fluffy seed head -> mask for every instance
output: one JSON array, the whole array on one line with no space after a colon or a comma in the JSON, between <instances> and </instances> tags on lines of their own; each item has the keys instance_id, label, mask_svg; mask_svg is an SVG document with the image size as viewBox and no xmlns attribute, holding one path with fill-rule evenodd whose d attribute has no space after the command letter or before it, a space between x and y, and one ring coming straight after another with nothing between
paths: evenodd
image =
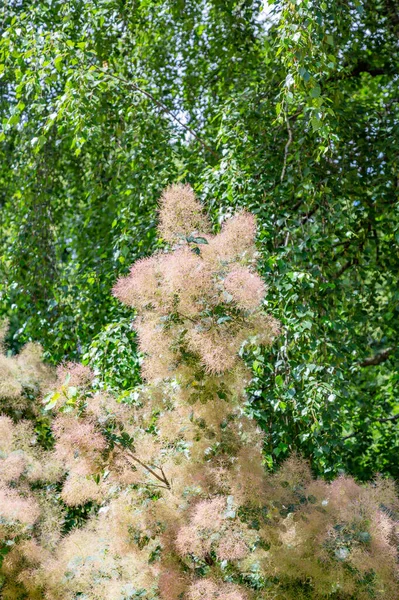
<instances>
[{"instance_id":1,"label":"fluffy seed head","mask_svg":"<svg viewBox=\"0 0 399 600\"><path fill-rule=\"evenodd\" d=\"M4 415L0 415L0 452L6 453L10 452L13 443L14 435L14 426L12 421L10 417Z\"/></svg>"},{"instance_id":2,"label":"fluffy seed head","mask_svg":"<svg viewBox=\"0 0 399 600\"><path fill-rule=\"evenodd\" d=\"M25 525L33 525L38 518L40 513L39 507L36 501L32 498L25 498L19 495L17 491L13 489L5 487L0 487L0 521L11 524L17 521Z\"/></svg>"},{"instance_id":3,"label":"fluffy seed head","mask_svg":"<svg viewBox=\"0 0 399 600\"><path fill-rule=\"evenodd\" d=\"M180 573L178 569L168 568L162 572L160 576L158 585L161 597L164 600L180 600L184 592L187 587L187 581L185 577Z\"/></svg>"},{"instance_id":4,"label":"fluffy seed head","mask_svg":"<svg viewBox=\"0 0 399 600\"><path fill-rule=\"evenodd\" d=\"M209 245L209 250L217 255L220 262L224 263L228 263L236 261L243 264L250 264L253 260L256 250L255 246L256 226L256 221L254 215L246 211L242 211L227 221L223 225L221 233L213 238Z\"/></svg>"},{"instance_id":5,"label":"fluffy seed head","mask_svg":"<svg viewBox=\"0 0 399 600\"><path fill-rule=\"evenodd\" d=\"M8 483L19 478L25 470L26 462L22 452L13 452L6 458L4 460L0 459L0 481Z\"/></svg>"},{"instance_id":6,"label":"fluffy seed head","mask_svg":"<svg viewBox=\"0 0 399 600\"><path fill-rule=\"evenodd\" d=\"M178 250L168 256L164 263L165 288L173 296L175 296L178 302L178 310L184 315L193 315L201 311L208 305L217 299L218 295L212 279L212 273L207 264L200 256L196 256L190 249L185 247Z\"/></svg>"},{"instance_id":7,"label":"fluffy seed head","mask_svg":"<svg viewBox=\"0 0 399 600\"><path fill-rule=\"evenodd\" d=\"M191 585L188 596L190 600L246 600L246 596L237 586L226 584L221 584L210 579L204 579L196 582Z\"/></svg>"},{"instance_id":8,"label":"fluffy seed head","mask_svg":"<svg viewBox=\"0 0 399 600\"><path fill-rule=\"evenodd\" d=\"M22 391L22 386L20 382L19 371L18 366L15 361L10 358L0 354L0 399L6 398L11 400L19 397Z\"/></svg>"},{"instance_id":9,"label":"fluffy seed head","mask_svg":"<svg viewBox=\"0 0 399 600\"><path fill-rule=\"evenodd\" d=\"M230 272L224 280L224 289L232 296L235 303L240 307L247 310L253 310L259 306L265 294L265 285L258 275L250 272L247 268L239 267Z\"/></svg>"},{"instance_id":10,"label":"fluffy seed head","mask_svg":"<svg viewBox=\"0 0 399 600\"><path fill-rule=\"evenodd\" d=\"M142 310L150 306L157 306L162 300L162 295L160 291L161 270L162 260L157 256L138 260L132 267L128 276L119 279L113 289L113 295L126 305Z\"/></svg>"},{"instance_id":11,"label":"fluffy seed head","mask_svg":"<svg viewBox=\"0 0 399 600\"><path fill-rule=\"evenodd\" d=\"M90 384L92 380L94 375L90 367L84 365L80 363L71 362L67 362L62 364L57 367L57 376L58 380L61 385L65 383L66 379L68 379L68 385L76 387L84 387Z\"/></svg>"},{"instance_id":12,"label":"fluffy seed head","mask_svg":"<svg viewBox=\"0 0 399 600\"><path fill-rule=\"evenodd\" d=\"M218 546L217 550L217 554L220 560L240 560L247 556L249 552L248 546L240 533L230 532L229 530L222 538Z\"/></svg>"},{"instance_id":13,"label":"fluffy seed head","mask_svg":"<svg viewBox=\"0 0 399 600\"><path fill-rule=\"evenodd\" d=\"M102 499L103 491L102 487L91 478L73 474L68 477L64 485L61 496L65 503L70 506L76 506L84 504L90 500L99 502Z\"/></svg>"},{"instance_id":14,"label":"fluffy seed head","mask_svg":"<svg viewBox=\"0 0 399 600\"><path fill-rule=\"evenodd\" d=\"M96 431L95 424L89 421L76 421L75 419L61 415L53 422L53 431L56 438L55 453L56 458L73 470L77 464L81 473L90 474L96 471L101 458L101 453L106 447L106 443L104 438L100 432Z\"/></svg>"},{"instance_id":15,"label":"fluffy seed head","mask_svg":"<svg viewBox=\"0 0 399 600\"><path fill-rule=\"evenodd\" d=\"M192 522L196 527L205 528L217 529L221 526L223 519L223 513L226 507L226 499L223 497L217 497L211 500L205 500L198 503L193 510Z\"/></svg>"},{"instance_id":16,"label":"fluffy seed head","mask_svg":"<svg viewBox=\"0 0 399 600\"><path fill-rule=\"evenodd\" d=\"M172 185L164 191L160 200L159 221L158 230L160 237L170 243L181 242L185 237L199 232L206 233L210 230L210 224L204 213L202 205L196 198L192 188L188 185Z\"/></svg>"}]
</instances>

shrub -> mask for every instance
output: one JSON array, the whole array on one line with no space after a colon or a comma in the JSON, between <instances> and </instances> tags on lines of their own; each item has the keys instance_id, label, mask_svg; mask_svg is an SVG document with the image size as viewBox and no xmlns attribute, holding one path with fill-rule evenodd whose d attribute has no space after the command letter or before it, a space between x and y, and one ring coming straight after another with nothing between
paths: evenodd
<instances>
[{"instance_id":1,"label":"shrub","mask_svg":"<svg viewBox=\"0 0 399 600\"><path fill-rule=\"evenodd\" d=\"M165 191L160 204L160 233L172 247L134 264L128 276L118 281L113 292L124 303L137 309L135 327L144 357L142 372L145 382L119 399L112 393L93 389L90 368L75 364L60 366L55 391L45 397L45 408L51 412L54 446L33 457L45 467L33 486L29 474L30 447L26 437L8 417L1 417L4 445L1 473L13 472L12 483L2 474L1 538L11 549L3 560L3 598L45 598L53 600L118 600L138 598L173 600L318 599L355 600L398 597L395 511L399 506L392 481L377 479L367 485L358 485L352 478L342 477L330 484L314 479L306 462L293 455L276 474L266 473L262 458L262 432L245 413L245 390L251 375L242 359L244 346L270 344L279 332L278 323L263 311L264 284L256 272L255 219L244 211L226 222L218 235L212 235L206 216L189 187L173 186ZM84 525L61 537L62 521L54 517L49 525L49 500L42 497L46 485L59 491L63 505L77 507L91 502L95 512Z\"/></svg>"}]
</instances>

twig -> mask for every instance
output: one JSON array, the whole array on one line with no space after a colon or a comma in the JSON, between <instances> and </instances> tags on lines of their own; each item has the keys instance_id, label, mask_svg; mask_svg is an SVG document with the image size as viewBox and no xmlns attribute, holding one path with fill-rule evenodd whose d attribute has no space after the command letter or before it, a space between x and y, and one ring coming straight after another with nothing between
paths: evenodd
<instances>
[{"instance_id":1,"label":"twig","mask_svg":"<svg viewBox=\"0 0 399 600\"><path fill-rule=\"evenodd\" d=\"M302 216L301 220L301 224L305 224L317 211L320 207L320 204L315 204L317 205L313 206L311 210L310 210Z\"/></svg>"},{"instance_id":2,"label":"twig","mask_svg":"<svg viewBox=\"0 0 399 600\"><path fill-rule=\"evenodd\" d=\"M164 484L170 489L170 485L164 474L162 469L161 468L162 474L164 476L161 477L150 467L143 462L137 457L127 448L125 450L130 457L144 468Z\"/></svg>"},{"instance_id":3,"label":"twig","mask_svg":"<svg viewBox=\"0 0 399 600\"><path fill-rule=\"evenodd\" d=\"M395 421L399 419L399 413L393 416L380 419L376 420L379 422Z\"/></svg>"},{"instance_id":4,"label":"twig","mask_svg":"<svg viewBox=\"0 0 399 600\"><path fill-rule=\"evenodd\" d=\"M378 365L387 360L394 349L393 347L388 347L388 348L373 356L367 358L360 363L360 366L363 367Z\"/></svg>"},{"instance_id":5,"label":"twig","mask_svg":"<svg viewBox=\"0 0 399 600\"><path fill-rule=\"evenodd\" d=\"M357 434L357 432L354 432L342 438L342 441L344 441L351 438L356 436Z\"/></svg>"},{"instance_id":6,"label":"twig","mask_svg":"<svg viewBox=\"0 0 399 600\"><path fill-rule=\"evenodd\" d=\"M289 148L293 140L292 131L288 117L286 113L285 114L285 119L287 127L288 135L288 139L285 145L283 167L280 179L280 183L282 183L284 179L286 171L287 165L287 161Z\"/></svg>"},{"instance_id":7,"label":"twig","mask_svg":"<svg viewBox=\"0 0 399 600\"><path fill-rule=\"evenodd\" d=\"M113 442L121 449L133 460L140 465L149 472L159 481L164 484L166 488L170 490L170 484L166 477L164 472L162 468L160 468L162 473L162 477L157 474L154 470L143 462L137 457L133 453L129 448L124 447L118 442Z\"/></svg>"},{"instance_id":8,"label":"twig","mask_svg":"<svg viewBox=\"0 0 399 600\"><path fill-rule=\"evenodd\" d=\"M359 263L357 258L353 258L355 259L351 259L346 262L333 277L335 279L339 278L340 276L353 266Z\"/></svg>"},{"instance_id":9,"label":"twig","mask_svg":"<svg viewBox=\"0 0 399 600\"><path fill-rule=\"evenodd\" d=\"M164 485L160 485L155 483L149 482L140 482L141 485L144 485L154 487L160 489L171 489Z\"/></svg>"}]
</instances>

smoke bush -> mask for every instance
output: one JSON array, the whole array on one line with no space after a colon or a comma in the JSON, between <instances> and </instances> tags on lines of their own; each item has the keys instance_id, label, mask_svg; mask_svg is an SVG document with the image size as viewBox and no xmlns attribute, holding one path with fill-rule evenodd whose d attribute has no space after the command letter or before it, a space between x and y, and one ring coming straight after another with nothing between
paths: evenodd
<instances>
[{"instance_id":1,"label":"smoke bush","mask_svg":"<svg viewBox=\"0 0 399 600\"><path fill-rule=\"evenodd\" d=\"M121 398L92 389L90 369L81 365L61 365L54 390L43 399L52 415L54 446L50 451L38 448L28 423L14 423L9 416L0 417L0 540L9 550L2 564L3 599L22 598L57 600L120 600L138 598L173 600L276 600L333 598L337 600L394 599L398 597L396 496L393 483L380 478L364 486L345 476L330 484L314 479L306 462L293 455L276 474L266 473L262 460L262 432L245 413L245 390L251 375L241 358L244 345L271 344L279 331L278 322L263 312L264 285L256 272L255 219L244 211L227 221L218 235L210 235L211 226L190 187L174 185L165 191L160 202L160 235L171 244L169 249L134 264L128 276L117 281L114 295L137 311L134 325L144 357L142 371L145 383ZM62 537L62 506L77 506L92 501L97 511L85 524ZM17 368L8 377L10 391L21 378ZM24 361L18 356L9 368Z\"/></svg>"},{"instance_id":2,"label":"smoke bush","mask_svg":"<svg viewBox=\"0 0 399 600\"><path fill-rule=\"evenodd\" d=\"M0 326L0 414L4 413L16 418L26 418L38 413L37 406L32 401L32 396L36 396L40 391L44 391L53 384L55 379L53 370L42 362L42 349L39 344L27 343L18 356L7 356L3 347L3 343L7 330L7 322L2 322Z\"/></svg>"}]
</instances>

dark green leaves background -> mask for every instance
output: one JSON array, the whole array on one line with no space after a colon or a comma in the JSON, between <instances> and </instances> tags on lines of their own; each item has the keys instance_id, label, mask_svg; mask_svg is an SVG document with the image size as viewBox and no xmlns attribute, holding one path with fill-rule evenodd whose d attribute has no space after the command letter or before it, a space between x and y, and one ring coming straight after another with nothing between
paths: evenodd
<instances>
[{"instance_id":1,"label":"dark green leaves background","mask_svg":"<svg viewBox=\"0 0 399 600\"><path fill-rule=\"evenodd\" d=\"M250 359L255 374L248 406L266 432L265 461L272 468L295 449L311 459L315 472L329 478L343 470L365 480L377 472L398 476L398 338L399 296L398 115L399 13L392 0L322 2L309 0L263 4L257 1L177 0L171 3L157 0L7 1L0 7L0 106L2 129L0 135L0 313L10 319L9 347L15 351L30 338L42 342L49 362L69 359L90 361L102 378L100 385L127 390L139 380L139 362L130 325L131 314L112 298L110 290L118 275L126 273L131 263L156 248L156 201L165 185L179 181L190 182L205 204L217 228L223 216L243 206L258 215L260 269L269 287L265 308L281 320L284 332L271 350L258 349Z\"/></svg>"}]
</instances>

